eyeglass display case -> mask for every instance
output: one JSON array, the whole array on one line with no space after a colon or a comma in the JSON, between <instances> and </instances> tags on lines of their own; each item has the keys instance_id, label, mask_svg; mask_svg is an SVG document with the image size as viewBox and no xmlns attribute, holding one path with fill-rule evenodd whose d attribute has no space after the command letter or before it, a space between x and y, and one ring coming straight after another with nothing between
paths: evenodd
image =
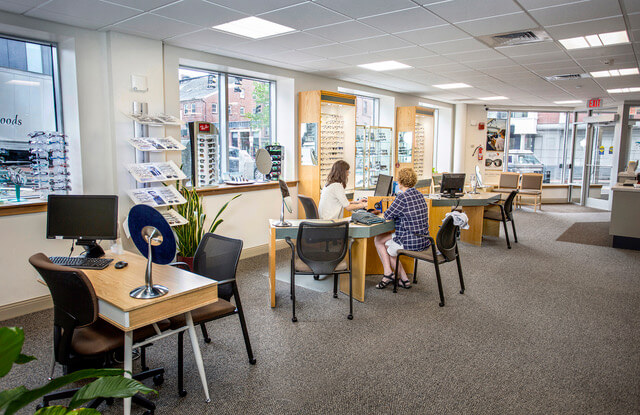
<instances>
[{"instance_id":1,"label":"eyeglass display case","mask_svg":"<svg viewBox=\"0 0 640 415\"><path fill-rule=\"evenodd\" d=\"M353 163L355 159L356 135L356 97L352 95L320 90L299 92L298 108L300 125L299 156L299 180L298 189L300 194L313 198L315 202L319 203L321 189L326 183L327 177L333 164L338 160L346 160L351 166L347 187L353 190L355 181L355 170Z\"/></svg>"},{"instance_id":2,"label":"eyeglass display case","mask_svg":"<svg viewBox=\"0 0 640 415\"><path fill-rule=\"evenodd\" d=\"M376 187L378 175L382 174L387 175L392 175L393 153L393 130L389 127L365 126L358 125L356 128L356 148L355 171L355 189L371 189Z\"/></svg>"},{"instance_id":3,"label":"eyeglass display case","mask_svg":"<svg viewBox=\"0 0 640 415\"><path fill-rule=\"evenodd\" d=\"M396 141L395 145L397 149L395 160L397 168L413 167L419 178L431 178L433 163L434 131L434 110L415 106L410 107L398 107L396 110Z\"/></svg>"}]
</instances>

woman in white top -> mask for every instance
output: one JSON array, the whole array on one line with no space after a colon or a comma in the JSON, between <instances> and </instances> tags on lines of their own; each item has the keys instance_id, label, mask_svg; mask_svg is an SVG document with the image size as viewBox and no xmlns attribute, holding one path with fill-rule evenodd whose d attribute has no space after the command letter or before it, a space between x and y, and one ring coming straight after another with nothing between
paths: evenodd
<instances>
[{"instance_id":1,"label":"woman in white top","mask_svg":"<svg viewBox=\"0 0 640 415\"><path fill-rule=\"evenodd\" d=\"M328 176L326 185L322 190L318 208L320 219L340 219L343 215L343 208L350 211L367 208L366 199L358 201L349 202L346 197L345 190L348 178L350 166L346 161L339 160L334 163Z\"/></svg>"}]
</instances>

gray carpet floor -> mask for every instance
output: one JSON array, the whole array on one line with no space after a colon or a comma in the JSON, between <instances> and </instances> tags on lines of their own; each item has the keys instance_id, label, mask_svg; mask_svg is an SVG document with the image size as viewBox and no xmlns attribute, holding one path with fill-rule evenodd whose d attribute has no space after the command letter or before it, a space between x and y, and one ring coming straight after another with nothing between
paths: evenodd
<instances>
[{"instance_id":1,"label":"gray carpet floor","mask_svg":"<svg viewBox=\"0 0 640 415\"><path fill-rule=\"evenodd\" d=\"M640 414L640 252L556 241L574 222L608 222L610 213L571 208L572 214L519 210L514 214L520 240L508 251L503 237L486 239L481 247L460 244L467 293L460 295L455 265L446 264L442 273L447 305L440 309L432 265L420 264L418 285L398 293L375 289L376 276L367 280L366 303L355 303L354 320L348 321L348 297L332 298L331 293L298 288L298 324L292 324L288 284L277 281L278 308L268 307L266 255L241 261L237 278L258 365L249 366L237 318L229 318L207 324L214 341L208 345L201 342L213 402L205 405L188 340L185 345L187 398L176 395L175 337L157 342L149 351L149 363L166 368L166 381L159 389L157 413L224 414ZM23 383L32 388L44 382L49 359L52 312L46 311L3 322L24 327L27 337L24 350L40 360L16 368L0 382L0 390ZM120 402L100 409L106 413L121 413ZM287 250L279 251L279 267L287 267Z\"/></svg>"}]
</instances>

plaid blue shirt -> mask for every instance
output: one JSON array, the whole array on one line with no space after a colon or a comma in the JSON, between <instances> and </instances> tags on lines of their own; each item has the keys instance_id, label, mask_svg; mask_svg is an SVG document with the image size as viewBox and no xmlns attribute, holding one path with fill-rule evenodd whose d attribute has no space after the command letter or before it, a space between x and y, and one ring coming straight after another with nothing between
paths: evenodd
<instances>
[{"instance_id":1,"label":"plaid blue shirt","mask_svg":"<svg viewBox=\"0 0 640 415\"><path fill-rule=\"evenodd\" d=\"M428 224L428 207L423 194L414 188L409 188L404 192L400 193L389 207L384 213L384 218L388 220L393 219L395 223L395 232L394 241L402 245L405 250L420 251L426 249L430 244L427 238L416 235L416 233L425 235L429 235Z\"/></svg>"}]
</instances>

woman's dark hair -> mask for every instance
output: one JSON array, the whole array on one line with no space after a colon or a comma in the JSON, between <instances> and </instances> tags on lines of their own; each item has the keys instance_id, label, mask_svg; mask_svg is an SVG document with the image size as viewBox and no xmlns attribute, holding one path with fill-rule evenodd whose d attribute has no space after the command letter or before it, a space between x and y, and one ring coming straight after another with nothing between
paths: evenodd
<instances>
[{"instance_id":1,"label":"woman's dark hair","mask_svg":"<svg viewBox=\"0 0 640 415\"><path fill-rule=\"evenodd\" d=\"M333 165L327 177L326 187L333 183L338 183L342 184L343 188L346 188L348 177L348 172L350 168L349 164L343 160L337 160Z\"/></svg>"}]
</instances>

